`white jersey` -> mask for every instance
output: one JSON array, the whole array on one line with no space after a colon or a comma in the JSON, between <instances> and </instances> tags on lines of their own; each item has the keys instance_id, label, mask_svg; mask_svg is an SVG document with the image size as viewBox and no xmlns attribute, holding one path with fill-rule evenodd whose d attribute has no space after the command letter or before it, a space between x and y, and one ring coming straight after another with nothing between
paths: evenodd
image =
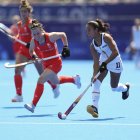
<instances>
[{"instance_id":1,"label":"white jersey","mask_svg":"<svg viewBox=\"0 0 140 140\"><path fill-rule=\"evenodd\" d=\"M140 49L140 25L139 27L133 26L132 28L133 40L134 46L136 49Z\"/></svg>"},{"instance_id":2,"label":"white jersey","mask_svg":"<svg viewBox=\"0 0 140 140\"><path fill-rule=\"evenodd\" d=\"M105 43L104 38L105 33L100 34L102 35L101 38L102 36L101 41L101 45L99 46L96 45L94 39L93 39L92 43L95 49L100 55L100 64L108 59L112 53L112 52L107 43ZM122 70L123 69L122 65L122 61L121 59L120 54L110 62L107 64L107 68L108 70L116 73L120 73ZM118 51L118 49L117 45L114 40L115 46Z\"/></svg>"}]
</instances>

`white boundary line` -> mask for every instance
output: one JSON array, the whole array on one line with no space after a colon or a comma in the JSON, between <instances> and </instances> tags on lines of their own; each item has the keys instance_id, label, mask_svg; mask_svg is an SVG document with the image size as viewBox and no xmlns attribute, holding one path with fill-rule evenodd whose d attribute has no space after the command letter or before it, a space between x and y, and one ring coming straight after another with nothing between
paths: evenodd
<instances>
[{"instance_id":1,"label":"white boundary line","mask_svg":"<svg viewBox=\"0 0 140 140\"><path fill-rule=\"evenodd\" d=\"M2 124L5 125L88 125L103 126L140 126L140 123L69 123L65 122L67 123L64 122L60 123L56 123L42 122L0 122L1 126Z\"/></svg>"}]
</instances>

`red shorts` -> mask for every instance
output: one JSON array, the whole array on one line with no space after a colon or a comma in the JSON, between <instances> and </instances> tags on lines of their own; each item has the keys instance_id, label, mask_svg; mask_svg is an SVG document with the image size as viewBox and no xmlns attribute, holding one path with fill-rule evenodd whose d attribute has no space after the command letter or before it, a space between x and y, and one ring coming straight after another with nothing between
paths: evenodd
<instances>
[{"instance_id":1,"label":"red shorts","mask_svg":"<svg viewBox=\"0 0 140 140\"><path fill-rule=\"evenodd\" d=\"M44 61L43 64L44 69L48 68L49 69L56 73L56 74L61 70L62 66L62 60L60 59L56 61L51 61L51 63L47 61Z\"/></svg>"},{"instance_id":2,"label":"red shorts","mask_svg":"<svg viewBox=\"0 0 140 140\"><path fill-rule=\"evenodd\" d=\"M31 57L29 53L29 48L26 48L26 46L23 46L21 45L19 50L18 53L24 56L29 59L31 59Z\"/></svg>"}]
</instances>

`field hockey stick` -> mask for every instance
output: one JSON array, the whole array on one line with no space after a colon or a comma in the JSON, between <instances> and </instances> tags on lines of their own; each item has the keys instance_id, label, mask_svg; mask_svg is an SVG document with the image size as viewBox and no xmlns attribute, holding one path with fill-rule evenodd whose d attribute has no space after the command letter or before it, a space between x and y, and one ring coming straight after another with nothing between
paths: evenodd
<instances>
[{"instance_id":1,"label":"field hockey stick","mask_svg":"<svg viewBox=\"0 0 140 140\"><path fill-rule=\"evenodd\" d=\"M34 63L38 61L38 62L43 61L45 61L56 58L61 56L61 54L59 54L45 58L39 58L34 60L30 60L30 61L17 64L11 64L8 62L3 65L7 68L14 68L23 66Z\"/></svg>"},{"instance_id":2,"label":"field hockey stick","mask_svg":"<svg viewBox=\"0 0 140 140\"><path fill-rule=\"evenodd\" d=\"M29 45L28 44L22 41L14 36L13 36L9 33L11 33L11 31L8 27L1 23L0 24L0 31L6 35L10 38L16 41L25 46Z\"/></svg>"},{"instance_id":3,"label":"field hockey stick","mask_svg":"<svg viewBox=\"0 0 140 140\"><path fill-rule=\"evenodd\" d=\"M84 95L92 84L93 83L94 83L100 74L100 72L98 72L94 78L93 79L93 80L86 88L76 99L71 105L65 112L66 113L63 113L59 112L58 114L58 118L63 120L67 119L66 118L69 114L79 102Z\"/></svg>"}]
</instances>

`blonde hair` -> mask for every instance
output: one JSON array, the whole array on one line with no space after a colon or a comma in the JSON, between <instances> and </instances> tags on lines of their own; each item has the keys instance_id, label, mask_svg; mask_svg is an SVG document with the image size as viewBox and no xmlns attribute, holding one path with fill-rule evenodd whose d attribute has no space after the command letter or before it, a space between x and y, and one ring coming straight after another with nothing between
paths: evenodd
<instances>
[{"instance_id":1,"label":"blonde hair","mask_svg":"<svg viewBox=\"0 0 140 140\"><path fill-rule=\"evenodd\" d=\"M31 14L33 11L33 9L29 2L26 0L21 0L20 3L19 9L24 8L26 8Z\"/></svg>"}]
</instances>

